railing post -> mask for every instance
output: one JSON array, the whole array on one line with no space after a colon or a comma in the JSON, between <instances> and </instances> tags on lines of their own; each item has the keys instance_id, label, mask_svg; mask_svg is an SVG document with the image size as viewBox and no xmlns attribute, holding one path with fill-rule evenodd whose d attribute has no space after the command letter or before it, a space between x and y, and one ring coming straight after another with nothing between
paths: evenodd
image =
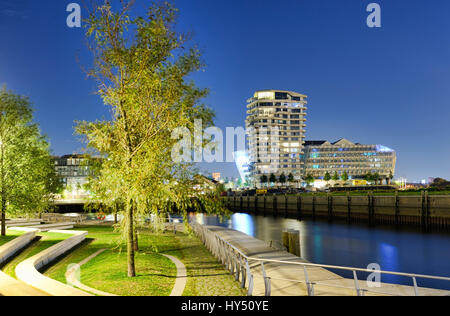
<instances>
[{"instance_id":1,"label":"railing post","mask_svg":"<svg viewBox=\"0 0 450 316\"><path fill-rule=\"evenodd\" d=\"M418 286L417 285L417 281L415 277L412 277L413 281L415 296L419 296Z\"/></svg>"},{"instance_id":2,"label":"railing post","mask_svg":"<svg viewBox=\"0 0 450 316\"><path fill-rule=\"evenodd\" d=\"M238 253L236 257L236 266L235 277L235 281L239 281L240 269L239 261L242 259L240 259L241 255ZM239 256L239 260L238 258Z\"/></svg>"},{"instance_id":3,"label":"railing post","mask_svg":"<svg viewBox=\"0 0 450 316\"><path fill-rule=\"evenodd\" d=\"M231 275L234 275L235 271L235 251L232 249L230 249L231 255L231 265L230 269Z\"/></svg>"},{"instance_id":4,"label":"railing post","mask_svg":"<svg viewBox=\"0 0 450 316\"><path fill-rule=\"evenodd\" d=\"M271 281L270 277L267 277L264 266L264 262L262 260L261 262L261 267L264 280L265 290L265 295L266 297L270 297L271 295Z\"/></svg>"},{"instance_id":5,"label":"railing post","mask_svg":"<svg viewBox=\"0 0 450 316\"><path fill-rule=\"evenodd\" d=\"M364 291L360 289L356 271L353 271L355 286L356 292L358 297L359 296L364 296Z\"/></svg>"},{"instance_id":6,"label":"railing post","mask_svg":"<svg viewBox=\"0 0 450 316\"><path fill-rule=\"evenodd\" d=\"M303 266L304 270L305 277L305 281L307 286L307 290L308 296L314 296L314 283L311 283L309 280L309 279L306 266Z\"/></svg>"},{"instance_id":7,"label":"railing post","mask_svg":"<svg viewBox=\"0 0 450 316\"><path fill-rule=\"evenodd\" d=\"M252 296L253 294L253 287L254 285L253 276L251 272L249 262L247 258L246 260L246 267L248 279L248 296Z\"/></svg>"},{"instance_id":8,"label":"railing post","mask_svg":"<svg viewBox=\"0 0 450 316\"><path fill-rule=\"evenodd\" d=\"M242 260L242 256L240 256L240 262L241 278L241 288L245 288L246 280L246 271L244 267L243 266Z\"/></svg>"}]
</instances>

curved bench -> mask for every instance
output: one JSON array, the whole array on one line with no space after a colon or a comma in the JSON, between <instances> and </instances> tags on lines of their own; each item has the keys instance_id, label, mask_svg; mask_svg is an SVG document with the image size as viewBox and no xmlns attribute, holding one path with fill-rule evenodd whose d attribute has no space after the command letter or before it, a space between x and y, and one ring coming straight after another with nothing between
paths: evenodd
<instances>
[{"instance_id":1,"label":"curved bench","mask_svg":"<svg viewBox=\"0 0 450 316\"><path fill-rule=\"evenodd\" d=\"M36 236L39 231L38 229L21 228L15 227L14 230L19 231L24 231L25 233L0 247L0 264L4 263L13 256L28 245ZM46 294L19 281L0 271L0 295L7 296L42 296Z\"/></svg>"},{"instance_id":2,"label":"curved bench","mask_svg":"<svg viewBox=\"0 0 450 316\"><path fill-rule=\"evenodd\" d=\"M55 280L47 277L40 273L38 270L79 244L84 240L88 232L82 231L62 231L56 230L50 232L74 235L20 263L15 270L17 278L23 282L48 294L54 296L92 296L92 295Z\"/></svg>"}]
</instances>

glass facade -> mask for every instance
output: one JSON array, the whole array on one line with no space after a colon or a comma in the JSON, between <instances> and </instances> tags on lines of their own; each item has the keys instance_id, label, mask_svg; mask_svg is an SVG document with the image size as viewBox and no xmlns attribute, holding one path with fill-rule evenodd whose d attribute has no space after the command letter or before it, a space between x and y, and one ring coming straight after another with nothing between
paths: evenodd
<instances>
[{"instance_id":1,"label":"glass facade","mask_svg":"<svg viewBox=\"0 0 450 316\"><path fill-rule=\"evenodd\" d=\"M316 178L323 178L327 172L332 176L336 171L340 176L346 171L351 179L362 179L368 173L377 173L382 177L387 178L395 174L396 156L395 151L387 147L380 145L368 145L356 144L344 139L334 143L312 141L314 142L306 142L305 146L304 167L304 174L313 176Z\"/></svg>"},{"instance_id":2,"label":"glass facade","mask_svg":"<svg viewBox=\"0 0 450 316\"><path fill-rule=\"evenodd\" d=\"M66 188L70 188L72 189L82 187L87 181L88 176L90 175L90 171L88 161L81 155L69 155L65 156L59 157L54 157L55 167L56 172L61 178Z\"/></svg>"}]
</instances>

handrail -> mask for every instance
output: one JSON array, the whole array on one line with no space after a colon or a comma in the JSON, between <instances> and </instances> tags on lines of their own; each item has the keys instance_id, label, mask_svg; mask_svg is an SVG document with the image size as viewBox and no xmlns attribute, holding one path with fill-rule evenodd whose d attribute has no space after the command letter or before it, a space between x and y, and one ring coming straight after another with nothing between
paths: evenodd
<instances>
[{"instance_id":1,"label":"handrail","mask_svg":"<svg viewBox=\"0 0 450 316\"><path fill-rule=\"evenodd\" d=\"M272 278L266 276L266 272L264 268L264 263L272 263L301 266L304 268L305 278L308 288L308 295L314 295L314 286L316 283L309 282L306 267L317 267L327 269L331 269L347 271L352 271L354 276L355 284L355 289L358 295L359 296L363 296L365 292L369 292L369 290L359 288L356 272L376 273L388 275L402 276L405 277L412 278L415 296L419 296L419 291L417 283L417 278L424 279L428 279L450 281L450 277L433 276L420 274L396 272L391 271L375 270L342 266L329 265L309 263L307 262L298 262L269 259L248 256L239 249L223 238L216 233L208 229L203 225L196 223L190 223L195 232L197 227L201 227L204 234L206 229L208 233L214 235L215 239L216 239L228 247L234 252L234 256L239 255L240 259L244 259L248 267L249 261L260 262L262 267L263 275L265 281L266 291L266 295L270 296L270 282L266 282ZM223 259L223 254L218 256L224 261L230 260L227 258ZM226 250L220 249L216 249L215 252L219 251L226 252ZM293 280L290 281L302 283L305 281ZM250 269L247 267L248 274L250 274ZM249 291L249 295L252 295L251 291ZM226 265L228 269L228 261ZM251 275L247 276L251 279ZM216 248L219 245L215 245Z\"/></svg>"}]
</instances>

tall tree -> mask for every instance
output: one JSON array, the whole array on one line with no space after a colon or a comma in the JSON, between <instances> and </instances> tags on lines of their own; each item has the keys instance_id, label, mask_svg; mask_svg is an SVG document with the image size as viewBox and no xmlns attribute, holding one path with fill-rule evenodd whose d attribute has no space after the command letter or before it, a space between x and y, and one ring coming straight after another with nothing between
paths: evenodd
<instances>
[{"instance_id":1,"label":"tall tree","mask_svg":"<svg viewBox=\"0 0 450 316\"><path fill-rule=\"evenodd\" d=\"M324 181L328 182L327 183L332 179L330 173L328 172L327 171L324 177Z\"/></svg>"},{"instance_id":2,"label":"tall tree","mask_svg":"<svg viewBox=\"0 0 450 316\"><path fill-rule=\"evenodd\" d=\"M347 182L349 180L349 176L347 172L348 171L344 171L341 177L341 179L342 181Z\"/></svg>"},{"instance_id":3,"label":"tall tree","mask_svg":"<svg viewBox=\"0 0 450 316\"><path fill-rule=\"evenodd\" d=\"M186 217L188 207L208 211L222 211L215 193L204 194L203 190L195 191L192 164L173 161L171 153L177 141L171 137L174 129L184 127L194 130L194 119L202 119L204 128L212 124L213 113L199 102L209 91L195 87L195 83L187 81L187 77L203 67L198 50L189 44L188 37L176 31L176 10L169 2L150 5L145 16L132 16L130 9L134 1L121 1L114 8L105 0L103 5L92 8L87 23L87 34L94 57L94 66L89 75L97 80L99 94L111 111L111 119L97 122L79 122L75 131L84 137L89 149L107 158L103 161L100 174L95 181L98 192L102 192L103 202L109 206L121 200L123 218L120 228L127 242L128 264L128 277L136 276L135 259L136 225L140 215L149 213L160 214L170 211L174 205Z\"/></svg>"},{"instance_id":4,"label":"tall tree","mask_svg":"<svg viewBox=\"0 0 450 316\"><path fill-rule=\"evenodd\" d=\"M260 182L263 184L267 184L268 180L269 180L267 176L268 175L262 175L260 178Z\"/></svg>"},{"instance_id":5,"label":"tall tree","mask_svg":"<svg viewBox=\"0 0 450 316\"><path fill-rule=\"evenodd\" d=\"M277 179L275 175L274 174L270 174L269 178L269 182L273 184L276 183Z\"/></svg>"},{"instance_id":6,"label":"tall tree","mask_svg":"<svg viewBox=\"0 0 450 316\"><path fill-rule=\"evenodd\" d=\"M288 182L291 183L295 182L295 179L293 174L291 172L288 176Z\"/></svg>"},{"instance_id":7,"label":"tall tree","mask_svg":"<svg viewBox=\"0 0 450 316\"><path fill-rule=\"evenodd\" d=\"M374 181L374 178L372 173L370 172L368 172L365 176L364 174L364 178L367 182L371 182Z\"/></svg>"},{"instance_id":8,"label":"tall tree","mask_svg":"<svg viewBox=\"0 0 450 316\"><path fill-rule=\"evenodd\" d=\"M307 185L312 185L310 184L314 183L315 179L313 175L309 174L308 174L305 179L305 183L306 181Z\"/></svg>"},{"instance_id":9,"label":"tall tree","mask_svg":"<svg viewBox=\"0 0 450 316\"><path fill-rule=\"evenodd\" d=\"M339 181L339 177L340 178L337 172L335 172L332 178L333 181Z\"/></svg>"},{"instance_id":10,"label":"tall tree","mask_svg":"<svg viewBox=\"0 0 450 316\"><path fill-rule=\"evenodd\" d=\"M377 171L374 175L373 173L373 180L375 183L375 185L378 185L380 180L381 180L381 177L379 173Z\"/></svg>"},{"instance_id":11,"label":"tall tree","mask_svg":"<svg viewBox=\"0 0 450 316\"><path fill-rule=\"evenodd\" d=\"M9 91L5 87L0 90L0 186L1 220L1 235L6 235L6 213L16 216L41 213L50 208L55 194L61 190L61 183L57 177L53 162L49 152L49 145L45 139L40 133L38 126L33 121L33 111L29 99Z\"/></svg>"},{"instance_id":12,"label":"tall tree","mask_svg":"<svg viewBox=\"0 0 450 316\"><path fill-rule=\"evenodd\" d=\"M281 185L284 185L286 182L287 181L286 176L284 173L282 173L279 178L279 183L280 181Z\"/></svg>"}]
</instances>

